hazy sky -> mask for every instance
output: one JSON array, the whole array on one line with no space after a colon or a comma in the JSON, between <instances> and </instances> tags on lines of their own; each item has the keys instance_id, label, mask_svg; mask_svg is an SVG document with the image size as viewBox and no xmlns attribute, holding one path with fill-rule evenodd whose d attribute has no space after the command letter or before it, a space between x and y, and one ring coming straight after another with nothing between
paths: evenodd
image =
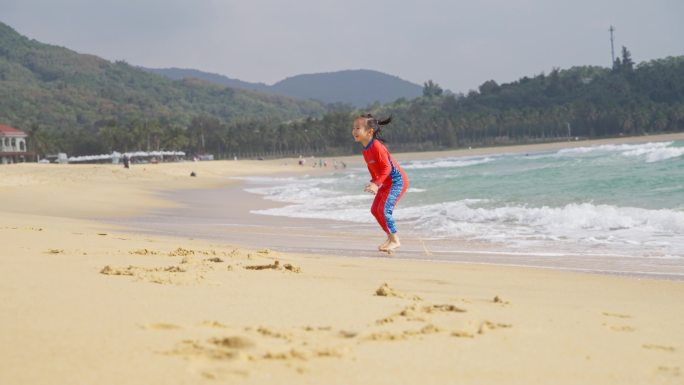
<instances>
[{"instance_id":1,"label":"hazy sky","mask_svg":"<svg viewBox=\"0 0 684 385\"><path fill-rule=\"evenodd\" d=\"M684 0L470 0L364 0L0 0L0 20L30 38L115 60L148 67L171 67L194 68L248 81L271 84L292 75L364 68L381 71L420 84L430 79L455 92L466 92L491 78L500 83L514 81L521 77L578 65L610 66L609 25L615 26L616 56L623 45L628 47L636 63L668 56L684 55Z\"/></svg>"}]
</instances>

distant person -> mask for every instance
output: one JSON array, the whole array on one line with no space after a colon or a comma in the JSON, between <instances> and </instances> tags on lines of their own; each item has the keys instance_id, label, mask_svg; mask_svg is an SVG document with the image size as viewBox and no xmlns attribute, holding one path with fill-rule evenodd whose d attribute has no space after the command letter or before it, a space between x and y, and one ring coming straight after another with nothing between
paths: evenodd
<instances>
[{"instance_id":1,"label":"distant person","mask_svg":"<svg viewBox=\"0 0 684 385\"><path fill-rule=\"evenodd\" d=\"M378 120L369 113L356 118L353 125L352 135L355 141L360 143L363 147L363 156L371 176L370 182L365 186L364 191L376 195L371 208L371 212L387 235L387 240L377 247L380 251L391 252L400 246L400 243L393 215L394 208L408 188L409 182L407 176L392 157L383 143L384 141L379 135L381 131L381 127L390 123L392 119Z\"/></svg>"},{"instance_id":2,"label":"distant person","mask_svg":"<svg viewBox=\"0 0 684 385\"><path fill-rule=\"evenodd\" d=\"M129 168L129 164L130 160L128 155L126 154L124 154L123 157L123 162L124 168L128 169Z\"/></svg>"}]
</instances>

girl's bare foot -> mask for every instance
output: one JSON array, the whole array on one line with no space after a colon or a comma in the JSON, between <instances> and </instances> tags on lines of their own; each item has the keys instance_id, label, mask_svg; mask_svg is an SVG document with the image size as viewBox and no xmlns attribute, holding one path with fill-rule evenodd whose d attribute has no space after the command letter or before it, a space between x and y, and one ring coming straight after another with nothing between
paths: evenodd
<instances>
[{"instance_id":1,"label":"girl's bare foot","mask_svg":"<svg viewBox=\"0 0 684 385\"><path fill-rule=\"evenodd\" d=\"M381 251L387 251L387 247L389 244L391 240L389 234L388 237L382 244L378 246L378 250Z\"/></svg>"},{"instance_id":2,"label":"girl's bare foot","mask_svg":"<svg viewBox=\"0 0 684 385\"><path fill-rule=\"evenodd\" d=\"M395 234L391 234L389 238L389 242L386 246L384 251L385 251L391 254L391 253L401 245L399 239L399 237Z\"/></svg>"}]
</instances>

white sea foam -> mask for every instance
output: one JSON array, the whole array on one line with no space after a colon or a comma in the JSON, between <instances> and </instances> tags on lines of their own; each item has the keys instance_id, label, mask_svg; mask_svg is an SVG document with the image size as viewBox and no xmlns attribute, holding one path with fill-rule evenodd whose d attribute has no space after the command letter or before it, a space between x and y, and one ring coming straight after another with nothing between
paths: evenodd
<instances>
[{"instance_id":1,"label":"white sea foam","mask_svg":"<svg viewBox=\"0 0 684 385\"><path fill-rule=\"evenodd\" d=\"M407 191L407 192L412 193L420 193L428 191L426 189L416 188L410 187Z\"/></svg>"},{"instance_id":2,"label":"white sea foam","mask_svg":"<svg viewBox=\"0 0 684 385\"><path fill-rule=\"evenodd\" d=\"M684 147L669 147L665 148L643 149L637 149L628 151L622 154L625 156L630 156L641 157L645 158L646 162L651 163L679 157L684 155Z\"/></svg>"},{"instance_id":3,"label":"white sea foam","mask_svg":"<svg viewBox=\"0 0 684 385\"><path fill-rule=\"evenodd\" d=\"M673 235L684 235L684 212L666 209L656 210L585 203L574 203L559 207L536 207L511 205L492 207L490 201L477 199L468 199L460 201L402 208L396 215L400 219L413 221L417 227L450 235L450 226L457 226L456 231L461 232L465 227L477 224L485 224L495 226L521 226L537 230L544 229L552 236L555 230L581 230L589 232L614 232L622 230L639 229L646 231L669 233ZM344 208L341 212L347 213L350 206L359 205L358 210L367 211L364 207L372 200L372 196L365 194L349 195L304 183L293 183L274 187L252 188L247 191L264 195L269 199L296 204L276 209L263 210L259 212L265 214L315 218L347 219L335 216L337 209Z\"/></svg>"},{"instance_id":4,"label":"white sea foam","mask_svg":"<svg viewBox=\"0 0 684 385\"><path fill-rule=\"evenodd\" d=\"M411 207L403 207L394 214L403 229L427 236L449 238L454 237L515 245L522 247L564 244L568 246L578 244L582 247L600 247L606 250L620 250L629 254L630 247L645 250L658 250L657 255L684 255L684 212L664 209L656 210L585 203L570 204L560 207L533 207L517 205L494 206L492 202L486 200L469 199L459 201ZM339 220L361 223L373 223L374 219L368 212L373 197L366 194L350 195L332 194L328 191L316 189L292 194L281 186L278 200L295 203L283 207L253 211L258 214L303 218ZM260 193L269 193L268 189L262 189Z\"/></svg>"},{"instance_id":5,"label":"white sea foam","mask_svg":"<svg viewBox=\"0 0 684 385\"><path fill-rule=\"evenodd\" d=\"M494 161L495 157L475 158L470 158L456 157L454 158L447 158L425 161L413 161L402 165L402 169L418 169L441 168L454 168L465 167L487 163Z\"/></svg>"},{"instance_id":6,"label":"white sea foam","mask_svg":"<svg viewBox=\"0 0 684 385\"><path fill-rule=\"evenodd\" d=\"M641 158L648 163L656 162L679 157L684 155L684 147L674 147L672 142L651 142L643 144L599 145L600 146L582 147L559 150L557 154L562 155L573 155L599 153L615 153L627 157L634 157Z\"/></svg>"},{"instance_id":7,"label":"white sea foam","mask_svg":"<svg viewBox=\"0 0 684 385\"><path fill-rule=\"evenodd\" d=\"M576 243L583 247L601 247L611 250L620 250L627 253L637 251L649 250L676 255L680 254L684 255L684 212L669 210L653 210L586 203L578 204L569 204L562 207L539 207L511 206L489 207L476 202L459 201L406 209L397 213L397 218L411 221L419 231L450 237L456 237L517 245L523 247L548 243L558 248L560 242L569 246Z\"/></svg>"}]
</instances>

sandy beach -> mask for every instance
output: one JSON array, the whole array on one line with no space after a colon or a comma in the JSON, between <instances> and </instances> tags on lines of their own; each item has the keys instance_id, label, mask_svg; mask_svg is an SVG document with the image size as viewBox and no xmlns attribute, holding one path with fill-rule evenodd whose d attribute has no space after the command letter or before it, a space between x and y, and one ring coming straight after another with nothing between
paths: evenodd
<instances>
[{"instance_id":1,"label":"sandy beach","mask_svg":"<svg viewBox=\"0 0 684 385\"><path fill-rule=\"evenodd\" d=\"M330 171L299 167L293 159L266 161L227 161L134 165L129 169L114 165L59 165L19 164L0 167L0 384L335 384L681 384L684 380L684 334L680 320L684 315L684 282L526 268L411 260L370 254L359 258L309 253L286 253L283 249L265 248L264 236L299 242L296 228L250 238L250 227L242 222L231 231L246 235L237 242L135 232L115 220L183 205L170 199L168 194L186 191L220 191L240 182L226 177L313 173ZM571 146L684 139L683 134L674 135L396 155L398 160L550 150ZM256 204L252 197L230 203L236 212ZM361 164L360 156L343 158L349 165Z\"/></svg>"}]
</instances>

